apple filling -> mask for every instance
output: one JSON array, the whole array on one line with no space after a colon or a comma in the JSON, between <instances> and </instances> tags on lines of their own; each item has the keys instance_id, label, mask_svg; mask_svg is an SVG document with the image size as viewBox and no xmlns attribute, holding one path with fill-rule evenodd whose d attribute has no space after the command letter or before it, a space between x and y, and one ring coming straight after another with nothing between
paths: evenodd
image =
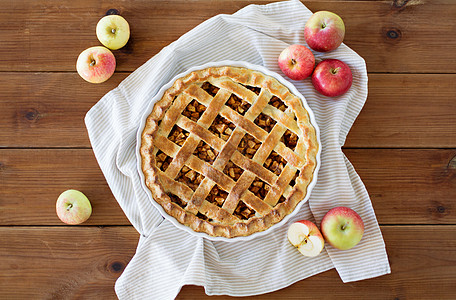
<instances>
[{"instance_id":1,"label":"apple filling","mask_svg":"<svg viewBox=\"0 0 456 300\"><path fill-rule=\"evenodd\" d=\"M207 162L212 165L218 154L218 151L214 149L209 145L203 141L201 140L195 150L193 154L194 155Z\"/></svg>"},{"instance_id":2,"label":"apple filling","mask_svg":"<svg viewBox=\"0 0 456 300\"><path fill-rule=\"evenodd\" d=\"M228 193L220 188L216 185L214 185L209 194L206 198L207 201L218 206L218 207L222 207L224 202L228 195Z\"/></svg>"},{"instance_id":3,"label":"apple filling","mask_svg":"<svg viewBox=\"0 0 456 300\"><path fill-rule=\"evenodd\" d=\"M156 154L156 165L161 171L165 172L169 165L172 161L173 160L172 158L168 156L160 150L158 150Z\"/></svg>"},{"instance_id":4,"label":"apple filling","mask_svg":"<svg viewBox=\"0 0 456 300\"><path fill-rule=\"evenodd\" d=\"M256 119L255 118L254 123L269 133L272 129L276 123L277 122L270 117L262 113L260 113Z\"/></svg>"},{"instance_id":5,"label":"apple filling","mask_svg":"<svg viewBox=\"0 0 456 300\"><path fill-rule=\"evenodd\" d=\"M278 204L282 203L286 201L286 198L282 195L281 195L278 202L276 203Z\"/></svg>"},{"instance_id":6,"label":"apple filling","mask_svg":"<svg viewBox=\"0 0 456 300\"><path fill-rule=\"evenodd\" d=\"M298 136L294 133L287 129L283 136L281 138L281 142L283 143L289 148L294 151L296 147L298 140Z\"/></svg>"},{"instance_id":7,"label":"apple filling","mask_svg":"<svg viewBox=\"0 0 456 300\"><path fill-rule=\"evenodd\" d=\"M238 113L243 116L247 111L250 107L251 105L247 102L238 97L234 94L233 93L227 101L226 104L228 106Z\"/></svg>"},{"instance_id":8,"label":"apple filling","mask_svg":"<svg viewBox=\"0 0 456 300\"><path fill-rule=\"evenodd\" d=\"M281 99L275 96L273 96L270 100L268 104L282 111L283 113L287 108L287 107Z\"/></svg>"},{"instance_id":9,"label":"apple filling","mask_svg":"<svg viewBox=\"0 0 456 300\"><path fill-rule=\"evenodd\" d=\"M299 176L300 172L301 171L297 170L293 178L290 182L289 184L292 188L296 183L296 178Z\"/></svg>"},{"instance_id":10,"label":"apple filling","mask_svg":"<svg viewBox=\"0 0 456 300\"><path fill-rule=\"evenodd\" d=\"M217 93L219 89L219 88L215 86L208 82L204 82L201 87L204 90L209 94L214 97Z\"/></svg>"},{"instance_id":11,"label":"apple filling","mask_svg":"<svg viewBox=\"0 0 456 300\"><path fill-rule=\"evenodd\" d=\"M238 145L237 150L245 156L251 159L252 159L255 154L261 145L261 143L257 139L250 135L250 134L246 133Z\"/></svg>"},{"instance_id":12,"label":"apple filling","mask_svg":"<svg viewBox=\"0 0 456 300\"><path fill-rule=\"evenodd\" d=\"M237 181L242 174L243 173L243 169L242 169L236 165L230 160L226 165L223 172L230 177L235 181Z\"/></svg>"},{"instance_id":13,"label":"apple filling","mask_svg":"<svg viewBox=\"0 0 456 300\"><path fill-rule=\"evenodd\" d=\"M181 199L177 196L171 193L167 193L167 194L170 198L172 203L174 203L178 205L182 208L185 208L187 204L188 203L186 203Z\"/></svg>"},{"instance_id":14,"label":"apple filling","mask_svg":"<svg viewBox=\"0 0 456 300\"><path fill-rule=\"evenodd\" d=\"M195 100L192 100L186 107L182 113L183 115L192 120L196 122L197 122L207 107L202 104L201 104Z\"/></svg>"},{"instance_id":15,"label":"apple filling","mask_svg":"<svg viewBox=\"0 0 456 300\"><path fill-rule=\"evenodd\" d=\"M247 206L243 201L239 201L239 202L233 214L237 217L242 220L247 220L255 216L255 211Z\"/></svg>"},{"instance_id":16,"label":"apple filling","mask_svg":"<svg viewBox=\"0 0 456 300\"><path fill-rule=\"evenodd\" d=\"M182 146L186 140L190 133L176 125L174 125L168 137L169 140L173 142L179 146Z\"/></svg>"},{"instance_id":17,"label":"apple filling","mask_svg":"<svg viewBox=\"0 0 456 300\"><path fill-rule=\"evenodd\" d=\"M242 85L253 92L257 95L259 95L261 91L261 88L259 87L250 86L246 85Z\"/></svg>"},{"instance_id":18,"label":"apple filling","mask_svg":"<svg viewBox=\"0 0 456 300\"><path fill-rule=\"evenodd\" d=\"M205 177L205 176L193 170L186 166L183 166L179 173L175 179L175 180L180 182L188 186L189 187L194 191L195 191Z\"/></svg>"},{"instance_id":19,"label":"apple filling","mask_svg":"<svg viewBox=\"0 0 456 300\"><path fill-rule=\"evenodd\" d=\"M280 175L283 169L286 164L286 160L274 151L273 150L265 161L263 165L265 167L272 172L278 176Z\"/></svg>"},{"instance_id":20,"label":"apple filling","mask_svg":"<svg viewBox=\"0 0 456 300\"><path fill-rule=\"evenodd\" d=\"M213 220L211 219L210 219L206 216L202 214L199 212L195 215L200 219L205 220L210 222Z\"/></svg>"},{"instance_id":21,"label":"apple filling","mask_svg":"<svg viewBox=\"0 0 456 300\"><path fill-rule=\"evenodd\" d=\"M250 191L256 195L258 197L264 200L266 196L266 195L270 189L270 185L266 183L257 177L256 177L248 189Z\"/></svg>"},{"instance_id":22,"label":"apple filling","mask_svg":"<svg viewBox=\"0 0 456 300\"><path fill-rule=\"evenodd\" d=\"M210 127L207 129L211 132L217 136L225 141L227 141L232 133L233 131L236 127L235 125L225 118L219 115L217 115Z\"/></svg>"}]
</instances>

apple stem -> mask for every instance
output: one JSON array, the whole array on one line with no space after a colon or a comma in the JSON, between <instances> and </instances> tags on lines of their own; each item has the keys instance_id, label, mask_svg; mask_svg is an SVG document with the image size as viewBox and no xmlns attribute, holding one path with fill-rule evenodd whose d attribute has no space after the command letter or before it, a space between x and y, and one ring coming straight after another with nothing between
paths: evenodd
<instances>
[{"instance_id":1,"label":"apple stem","mask_svg":"<svg viewBox=\"0 0 456 300\"><path fill-rule=\"evenodd\" d=\"M342 68L338 67L335 69L331 69L331 73L333 74L337 74L337 72Z\"/></svg>"},{"instance_id":2,"label":"apple stem","mask_svg":"<svg viewBox=\"0 0 456 300\"><path fill-rule=\"evenodd\" d=\"M323 30L326 26L326 24L324 23L323 24L322 22L321 27Z\"/></svg>"},{"instance_id":3,"label":"apple stem","mask_svg":"<svg viewBox=\"0 0 456 300\"><path fill-rule=\"evenodd\" d=\"M73 206L70 202L67 206L67 211L69 211Z\"/></svg>"},{"instance_id":4,"label":"apple stem","mask_svg":"<svg viewBox=\"0 0 456 300\"><path fill-rule=\"evenodd\" d=\"M116 30L114 28L110 31L114 34L115 34Z\"/></svg>"},{"instance_id":5,"label":"apple stem","mask_svg":"<svg viewBox=\"0 0 456 300\"><path fill-rule=\"evenodd\" d=\"M345 230L347 225L348 224L344 224L341 226L341 230Z\"/></svg>"},{"instance_id":6,"label":"apple stem","mask_svg":"<svg viewBox=\"0 0 456 300\"><path fill-rule=\"evenodd\" d=\"M90 64L90 66L94 66L96 62L94 61L96 60L92 60Z\"/></svg>"},{"instance_id":7,"label":"apple stem","mask_svg":"<svg viewBox=\"0 0 456 300\"><path fill-rule=\"evenodd\" d=\"M291 60L291 64L294 65L296 64L296 60L292 59Z\"/></svg>"}]
</instances>

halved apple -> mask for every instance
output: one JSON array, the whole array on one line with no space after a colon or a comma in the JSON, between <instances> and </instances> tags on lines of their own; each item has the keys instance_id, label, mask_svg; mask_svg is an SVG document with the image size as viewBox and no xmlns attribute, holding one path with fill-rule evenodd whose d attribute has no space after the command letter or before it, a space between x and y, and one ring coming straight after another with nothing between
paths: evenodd
<instances>
[{"instance_id":1,"label":"halved apple","mask_svg":"<svg viewBox=\"0 0 456 300\"><path fill-rule=\"evenodd\" d=\"M323 250L324 246L324 239L321 233L316 225L310 221L306 220L302 220L294 223L289 227L287 235L289 242L301 252L305 256L312 257L316 256Z\"/></svg>"}]
</instances>

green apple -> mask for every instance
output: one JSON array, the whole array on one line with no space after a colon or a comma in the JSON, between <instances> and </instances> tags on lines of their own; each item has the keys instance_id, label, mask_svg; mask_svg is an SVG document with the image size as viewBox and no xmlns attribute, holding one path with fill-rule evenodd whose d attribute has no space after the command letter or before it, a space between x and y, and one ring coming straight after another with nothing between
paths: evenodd
<instances>
[{"instance_id":1,"label":"green apple","mask_svg":"<svg viewBox=\"0 0 456 300\"><path fill-rule=\"evenodd\" d=\"M109 15L100 19L96 27L96 33L97 37L102 44L106 47L112 50L116 50L121 48L126 45L129 39L130 35L130 30L128 22L122 17L118 15Z\"/></svg>"},{"instance_id":2,"label":"green apple","mask_svg":"<svg viewBox=\"0 0 456 300\"><path fill-rule=\"evenodd\" d=\"M301 220L292 224L289 228L287 234L288 239L291 244L299 250L301 254L305 256L312 257L316 256L323 250L324 246L324 241L323 237L318 228L315 224L310 221L306 220Z\"/></svg>"},{"instance_id":3,"label":"green apple","mask_svg":"<svg viewBox=\"0 0 456 300\"><path fill-rule=\"evenodd\" d=\"M334 247L341 250L346 250L352 248L359 243L362 238L364 231L364 224L360 216L353 210L347 207L335 207L326 213L321 222L321 231L326 241Z\"/></svg>"},{"instance_id":4,"label":"green apple","mask_svg":"<svg viewBox=\"0 0 456 300\"><path fill-rule=\"evenodd\" d=\"M86 196L82 192L75 190L70 189L62 193L58 198L56 204L56 211L58 216L61 221L67 224L74 225L82 223L86 221L90 216L92 212L92 208L90 202Z\"/></svg>"}]
</instances>

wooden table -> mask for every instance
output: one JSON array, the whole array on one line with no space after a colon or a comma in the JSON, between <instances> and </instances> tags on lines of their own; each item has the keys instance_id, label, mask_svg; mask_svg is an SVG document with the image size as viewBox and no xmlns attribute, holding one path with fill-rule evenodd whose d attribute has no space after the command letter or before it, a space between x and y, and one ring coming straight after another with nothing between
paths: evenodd
<instances>
[{"instance_id":1,"label":"wooden table","mask_svg":"<svg viewBox=\"0 0 456 300\"><path fill-rule=\"evenodd\" d=\"M219 13L232 13L250 3L242 0L200 1L108 1L6 0L0 13L0 299L115 299L113 285L135 252L138 236L113 197L93 155L83 120L84 115L100 98L161 49L198 24ZM344 285L334 269L296 283L280 291L256 297L260 299L329 299L343 299L455 299L456 285L456 80L456 2L448 0L342 1L305 1L310 10L332 10L344 19L347 31L345 43L366 59L369 73L369 94L367 103L355 123L344 147L344 152L355 167L369 191L385 240L393 274ZM118 64L116 72L108 82L98 85L86 83L75 72L75 62L79 53L86 48L99 44L95 34L96 22L111 9L116 9L131 23L131 42L124 48L115 52ZM55 215L55 202L60 192L70 188L82 190L93 203L93 216L83 226L65 226ZM205 299L203 287L184 286L177 299ZM254 1L263 4L272 1Z\"/></svg>"}]
</instances>

